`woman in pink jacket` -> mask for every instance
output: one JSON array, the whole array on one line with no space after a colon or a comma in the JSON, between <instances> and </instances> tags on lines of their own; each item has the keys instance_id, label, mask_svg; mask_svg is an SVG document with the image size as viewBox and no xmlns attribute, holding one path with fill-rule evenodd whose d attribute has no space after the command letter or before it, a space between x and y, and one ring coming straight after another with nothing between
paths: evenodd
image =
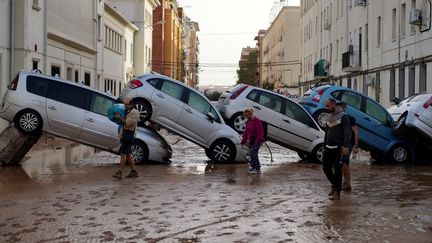
<instances>
[{"instance_id":1,"label":"woman in pink jacket","mask_svg":"<svg viewBox=\"0 0 432 243\"><path fill-rule=\"evenodd\" d=\"M253 109L245 109L244 114L247 119L246 126L242 139L242 144L248 146L250 149L250 165L251 169L247 173L253 174L260 173L260 164L258 154L260 147L264 141L264 131L262 123L260 119L254 116L254 112Z\"/></svg>"}]
</instances>

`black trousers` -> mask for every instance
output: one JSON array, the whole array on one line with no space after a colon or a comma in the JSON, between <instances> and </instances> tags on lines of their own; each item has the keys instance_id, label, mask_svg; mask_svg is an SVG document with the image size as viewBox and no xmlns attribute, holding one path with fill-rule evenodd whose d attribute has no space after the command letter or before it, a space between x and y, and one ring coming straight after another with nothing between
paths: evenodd
<instances>
[{"instance_id":1,"label":"black trousers","mask_svg":"<svg viewBox=\"0 0 432 243\"><path fill-rule=\"evenodd\" d=\"M342 183L342 168L343 164L342 159L341 148L339 147L334 149L329 148L325 148L325 151L323 159L323 170L328 179L332 185L337 191L341 191Z\"/></svg>"}]
</instances>

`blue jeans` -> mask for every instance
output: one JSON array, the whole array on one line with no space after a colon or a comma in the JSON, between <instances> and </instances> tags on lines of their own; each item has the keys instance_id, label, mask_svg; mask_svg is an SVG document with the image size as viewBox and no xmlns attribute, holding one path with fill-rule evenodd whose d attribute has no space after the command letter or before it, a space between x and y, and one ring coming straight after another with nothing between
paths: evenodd
<instances>
[{"instance_id":1,"label":"blue jeans","mask_svg":"<svg viewBox=\"0 0 432 243\"><path fill-rule=\"evenodd\" d=\"M252 169L260 170L260 168L261 168L259 159L258 154L259 150L261 145L259 144L253 144L250 149L250 165Z\"/></svg>"}]
</instances>

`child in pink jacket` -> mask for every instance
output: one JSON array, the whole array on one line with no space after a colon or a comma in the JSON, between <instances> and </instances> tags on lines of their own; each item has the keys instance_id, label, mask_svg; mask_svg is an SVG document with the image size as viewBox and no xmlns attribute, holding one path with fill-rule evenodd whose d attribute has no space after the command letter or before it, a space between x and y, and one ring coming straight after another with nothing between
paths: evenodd
<instances>
[{"instance_id":1,"label":"child in pink jacket","mask_svg":"<svg viewBox=\"0 0 432 243\"><path fill-rule=\"evenodd\" d=\"M253 174L259 173L261 168L259 160L258 154L260 147L264 141L264 129L262 123L260 119L254 116L254 112L253 109L248 109L244 111L244 114L247 119L245 130L242 137L242 144L250 147L250 164L251 168L248 173Z\"/></svg>"}]
</instances>

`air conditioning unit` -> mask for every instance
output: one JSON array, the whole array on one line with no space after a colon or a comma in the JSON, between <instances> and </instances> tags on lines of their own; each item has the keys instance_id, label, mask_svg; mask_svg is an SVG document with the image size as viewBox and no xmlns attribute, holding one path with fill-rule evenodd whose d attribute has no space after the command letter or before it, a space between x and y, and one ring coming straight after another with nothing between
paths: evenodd
<instances>
[{"instance_id":1,"label":"air conditioning unit","mask_svg":"<svg viewBox=\"0 0 432 243\"><path fill-rule=\"evenodd\" d=\"M366 6L367 4L367 0L355 0L355 6Z\"/></svg>"},{"instance_id":2,"label":"air conditioning unit","mask_svg":"<svg viewBox=\"0 0 432 243\"><path fill-rule=\"evenodd\" d=\"M331 28L331 23L328 19L324 24L324 30L330 30Z\"/></svg>"},{"instance_id":3,"label":"air conditioning unit","mask_svg":"<svg viewBox=\"0 0 432 243\"><path fill-rule=\"evenodd\" d=\"M374 86L375 84L375 76L373 75L368 75L366 79L366 81L365 81L367 86Z\"/></svg>"},{"instance_id":4,"label":"air conditioning unit","mask_svg":"<svg viewBox=\"0 0 432 243\"><path fill-rule=\"evenodd\" d=\"M421 10L419 9L412 9L410 13L410 24L417 25L421 25L422 23L422 17Z\"/></svg>"}]
</instances>

